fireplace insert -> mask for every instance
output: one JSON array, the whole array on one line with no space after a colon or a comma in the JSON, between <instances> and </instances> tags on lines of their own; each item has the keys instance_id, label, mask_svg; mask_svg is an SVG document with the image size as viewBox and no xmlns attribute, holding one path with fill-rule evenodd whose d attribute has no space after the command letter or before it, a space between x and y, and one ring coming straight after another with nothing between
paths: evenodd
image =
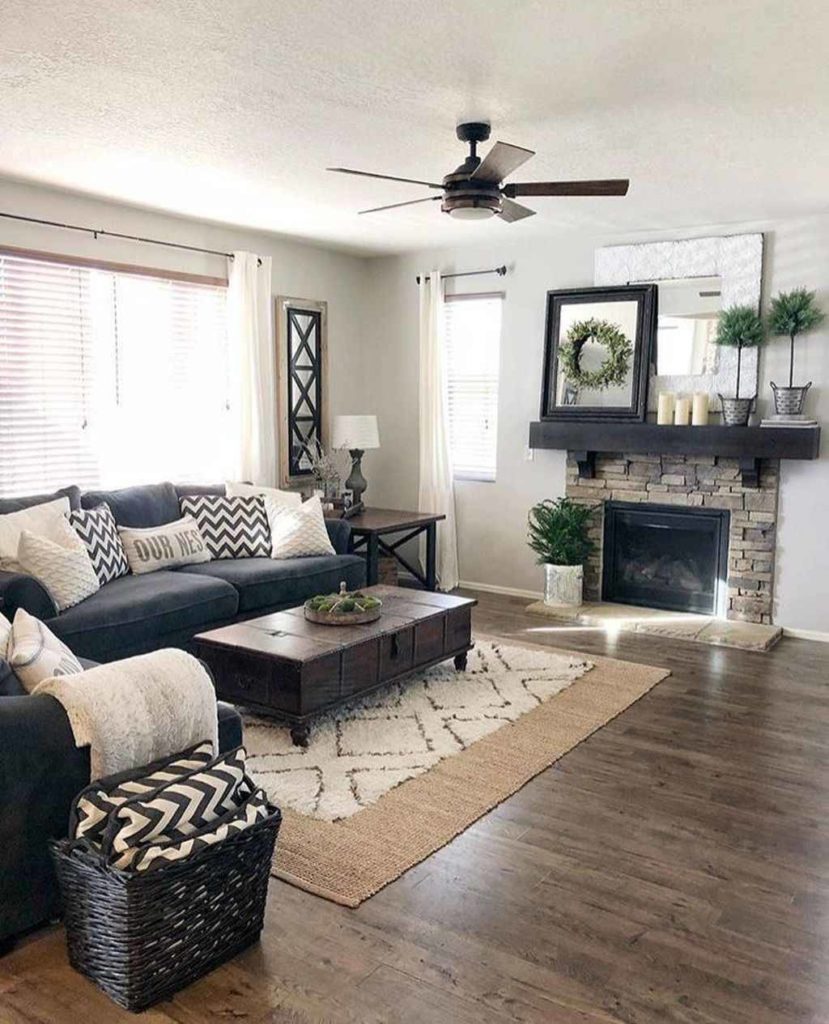
<instances>
[{"instance_id":1,"label":"fireplace insert","mask_svg":"<svg viewBox=\"0 0 829 1024\"><path fill-rule=\"evenodd\" d=\"M604 509L604 529L602 595L604 600L670 610L724 615L727 595L729 511L720 510L608 501Z\"/></svg>"}]
</instances>

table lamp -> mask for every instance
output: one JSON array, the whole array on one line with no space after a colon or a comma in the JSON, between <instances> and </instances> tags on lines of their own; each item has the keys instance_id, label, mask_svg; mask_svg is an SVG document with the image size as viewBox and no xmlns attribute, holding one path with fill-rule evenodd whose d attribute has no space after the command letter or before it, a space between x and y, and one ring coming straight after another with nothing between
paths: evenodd
<instances>
[{"instance_id":1,"label":"table lamp","mask_svg":"<svg viewBox=\"0 0 829 1024\"><path fill-rule=\"evenodd\" d=\"M352 492L355 506L361 505L363 493L368 485L361 471L361 459L365 450L380 448L377 420L376 415L339 415L334 418L332 446L335 450L348 449L352 462L351 471L344 487Z\"/></svg>"}]
</instances>

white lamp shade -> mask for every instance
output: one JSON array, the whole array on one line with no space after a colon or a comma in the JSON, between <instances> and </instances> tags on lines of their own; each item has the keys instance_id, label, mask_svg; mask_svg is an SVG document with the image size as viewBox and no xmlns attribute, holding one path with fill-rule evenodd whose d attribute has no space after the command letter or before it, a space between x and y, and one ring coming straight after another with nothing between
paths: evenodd
<instances>
[{"instance_id":1,"label":"white lamp shade","mask_svg":"<svg viewBox=\"0 0 829 1024\"><path fill-rule=\"evenodd\" d=\"M377 419L375 415L341 415L334 418L332 445L332 449L375 449L380 447Z\"/></svg>"}]
</instances>

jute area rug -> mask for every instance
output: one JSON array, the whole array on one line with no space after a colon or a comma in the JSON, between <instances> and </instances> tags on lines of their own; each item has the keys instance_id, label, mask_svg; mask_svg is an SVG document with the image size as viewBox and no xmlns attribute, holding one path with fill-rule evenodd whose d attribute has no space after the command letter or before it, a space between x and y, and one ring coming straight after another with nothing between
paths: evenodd
<instances>
[{"instance_id":1,"label":"jute area rug","mask_svg":"<svg viewBox=\"0 0 829 1024\"><path fill-rule=\"evenodd\" d=\"M384 689L319 721L305 750L292 746L287 729L275 721L245 714L245 733L249 770L284 813L272 874L294 885L345 906L355 907L444 845L599 728L630 706L670 673L666 669L478 636L466 672L456 672L449 662Z\"/></svg>"}]
</instances>

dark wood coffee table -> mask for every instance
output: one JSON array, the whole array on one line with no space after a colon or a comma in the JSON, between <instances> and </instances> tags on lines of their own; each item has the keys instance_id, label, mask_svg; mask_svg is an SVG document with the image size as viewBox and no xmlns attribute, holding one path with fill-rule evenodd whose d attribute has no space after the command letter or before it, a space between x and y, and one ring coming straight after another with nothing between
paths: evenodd
<instances>
[{"instance_id":1,"label":"dark wood coffee table","mask_svg":"<svg viewBox=\"0 0 829 1024\"><path fill-rule=\"evenodd\" d=\"M363 589L383 600L383 615L371 624L344 627L315 624L305 620L302 606L198 634L193 641L197 656L207 663L213 673L218 697L288 721L295 745L308 745L311 719L321 712L335 708L374 689L451 658L459 671L466 667L467 652L471 649L471 612L475 599L381 585Z\"/></svg>"}]
</instances>

